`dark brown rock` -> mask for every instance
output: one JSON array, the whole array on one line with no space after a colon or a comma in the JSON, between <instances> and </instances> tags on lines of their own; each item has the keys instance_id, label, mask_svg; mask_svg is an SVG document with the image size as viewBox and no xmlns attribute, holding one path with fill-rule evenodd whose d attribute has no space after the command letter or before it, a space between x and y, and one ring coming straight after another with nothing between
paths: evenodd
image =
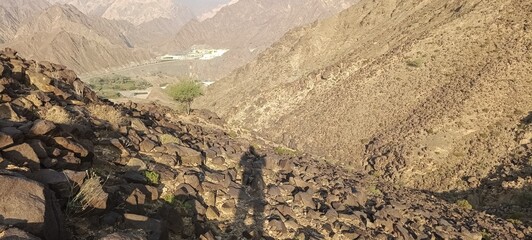
<instances>
[{"instance_id":1,"label":"dark brown rock","mask_svg":"<svg viewBox=\"0 0 532 240\"><path fill-rule=\"evenodd\" d=\"M0 175L0 186L10 186L0 188L0 217L1 215L0 224L15 225L25 231L47 240L60 239L67 239L64 230L63 220L60 208L56 204L53 192L40 183L24 178L14 176Z\"/></svg>"},{"instance_id":2,"label":"dark brown rock","mask_svg":"<svg viewBox=\"0 0 532 240\"><path fill-rule=\"evenodd\" d=\"M4 104L0 104L0 119L11 120L9 121L20 122L25 120L25 119L17 114L9 103L2 103Z\"/></svg>"},{"instance_id":3,"label":"dark brown rock","mask_svg":"<svg viewBox=\"0 0 532 240\"><path fill-rule=\"evenodd\" d=\"M149 139L145 139L140 143L139 148L140 146L140 151L145 152L149 152L153 150L157 145L155 142Z\"/></svg>"},{"instance_id":4,"label":"dark brown rock","mask_svg":"<svg viewBox=\"0 0 532 240\"><path fill-rule=\"evenodd\" d=\"M34 180L47 185L58 195L55 196L59 196L62 198L66 198L71 197L72 191L70 183L68 179L65 174L56 171L51 169L42 169L38 171L30 174L28 177Z\"/></svg>"},{"instance_id":5,"label":"dark brown rock","mask_svg":"<svg viewBox=\"0 0 532 240\"><path fill-rule=\"evenodd\" d=\"M45 135L46 134L55 129L56 127L54 123L46 120L36 120L32 128L30 129L30 133L35 136Z\"/></svg>"},{"instance_id":6,"label":"dark brown rock","mask_svg":"<svg viewBox=\"0 0 532 240\"><path fill-rule=\"evenodd\" d=\"M54 139L55 143L63 148L71 151L77 154L82 157L87 157L89 153L87 149L80 144L77 143L72 140L62 137L56 137L52 139Z\"/></svg>"},{"instance_id":7,"label":"dark brown rock","mask_svg":"<svg viewBox=\"0 0 532 240\"><path fill-rule=\"evenodd\" d=\"M0 149L8 147L14 144L15 142L12 136L4 133L2 132L0 132Z\"/></svg>"},{"instance_id":8,"label":"dark brown rock","mask_svg":"<svg viewBox=\"0 0 532 240\"><path fill-rule=\"evenodd\" d=\"M26 166L32 170L36 170L40 169L40 162L38 156L30 145L26 143L22 143L24 144L17 145L3 150L3 156L8 160L19 166Z\"/></svg>"},{"instance_id":9,"label":"dark brown rock","mask_svg":"<svg viewBox=\"0 0 532 240\"><path fill-rule=\"evenodd\" d=\"M177 149L177 154L179 158L180 162L183 166L200 166L204 163L204 158L201 152L195 150L187 147L182 146L178 146Z\"/></svg>"}]
</instances>

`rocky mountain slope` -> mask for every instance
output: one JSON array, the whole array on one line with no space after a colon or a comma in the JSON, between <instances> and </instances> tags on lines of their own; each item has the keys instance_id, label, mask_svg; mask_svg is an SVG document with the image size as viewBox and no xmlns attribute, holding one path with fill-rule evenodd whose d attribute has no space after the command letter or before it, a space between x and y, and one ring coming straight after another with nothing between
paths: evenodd
<instances>
[{"instance_id":1,"label":"rocky mountain slope","mask_svg":"<svg viewBox=\"0 0 532 240\"><path fill-rule=\"evenodd\" d=\"M230 49L230 53L217 63L213 69L207 71L217 71L214 75L218 77L226 75L236 68L250 61L291 29L335 14L346 8L358 0L327 1L321 0L301 1L297 0L281 1L269 0L265 1L253 0L240 0L217 11L215 15L202 21L192 21L185 25L175 36L172 40L165 44L161 49L167 52L187 50L196 45L205 45L213 48Z\"/></svg>"},{"instance_id":2,"label":"rocky mountain slope","mask_svg":"<svg viewBox=\"0 0 532 240\"><path fill-rule=\"evenodd\" d=\"M9 187L0 188L0 237L10 239L238 239L414 239L524 239L532 233L532 229L472 210L468 210L466 205L452 205L425 193L381 183L376 179L323 163L310 156L272 148L263 142L232 137L217 125L222 120L206 112L199 118L184 118L161 106L128 104L116 105L100 99L70 71L59 65L22 59L11 49L0 52L0 185Z\"/></svg>"},{"instance_id":3,"label":"rocky mountain slope","mask_svg":"<svg viewBox=\"0 0 532 240\"><path fill-rule=\"evenodd\" d=\"M50 6L46 0L4 0L0 2L0 44L5 42L11 39L15 34L18 28L25 20L37 13Z\"/></svg>"},{"instance_id":4,"label":"rocky mountain slope","mask_svg":"<svg viewBox=\"0 0 532 240\"><path fill-rule=\"evenodd\" d=\"M532 5L529 1L509 0L495 3L483 1L377 1L363 0L335 17L292 31L253 61L212 86L195 107L212 109L228 120L230 124L250 129L293 148L322 156L341 165L355 169L363 169L376 176L404 186L441 192L461 190L476 203L475 207L493 209L493 202L479 193L490 186L499 185L504 181L518 182L515 194L502 194L496 204L502 204L519 212L530 212L530 177L531 133L523 119L530 118L532 87L530 66L532 37L529 17Z\"/></svg>"},{"instance_id":5,"label":"rocky mountain slope","mask_svg":"<svg viewBox=\"0 0 532 240\"><path fill-rule=\"evenodd\" d=\"M137 0L101 0L97 1L77 0L48 0L52 3L71 4L87 15L102 17L111 20L124 20L134 24L139 25L153 21L157 19L171 19L176 21L178 25L183 25L194 17L191 11L181 4L176 0L145 0L141 1Z\"/></svg>"},{"instance_id":6,"label":"rocky mountain slope","mask_svg":"<svg viewBox=\"0 0 532 240\"><path fill-rule=\"evenodd\" d=\"M154 56L146 50L137 47L135 38L129 33L133 33L137 30L133 25L123 22L113 21L100 18L87 16L71 5L55 5L46 9L27 21L17 29L17 32L13 39L4 45L21 49L21 53L25 56L43 60L47 59L67 65L71 68L81 72L91 71L143 61L150 59Z\"/></svg>"}]
</instances>

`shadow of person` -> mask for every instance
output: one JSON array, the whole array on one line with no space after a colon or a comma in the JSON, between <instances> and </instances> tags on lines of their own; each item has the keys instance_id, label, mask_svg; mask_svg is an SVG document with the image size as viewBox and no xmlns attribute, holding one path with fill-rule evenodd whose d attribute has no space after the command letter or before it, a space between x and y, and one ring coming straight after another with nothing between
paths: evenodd
<instances>
[{"instance_id":1,"label":"shadow of person","mask_svg":"<svg viewBox=\"0 0 532 240\"><path fill-rule=\"evenodd\" d=\"M243 170L241 177L242 183L241 181L242 186L239 192L236 209L235 218L231 228L233 236L239 238L243 237L247 239L261 239L263 234L264 214L265 203L264 200L264 192L265 184L263 178L263 171L265 156L259 155L253 147L249 147L248 151L243 154L240 160L240 165Z\"/></svg>"}]
</instances>

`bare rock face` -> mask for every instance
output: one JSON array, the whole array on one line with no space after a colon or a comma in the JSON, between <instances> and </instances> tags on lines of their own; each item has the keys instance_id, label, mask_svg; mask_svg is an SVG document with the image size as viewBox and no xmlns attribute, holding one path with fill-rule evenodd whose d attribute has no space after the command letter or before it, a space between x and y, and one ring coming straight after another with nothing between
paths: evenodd
<instances>
[{"instance_id":1,"label":"bare rock face","mask_svg":"<svg viewBox=\"0 0 532 240\"><path fill-rule=\"evenodd\" d=\"M1 214L0 224L16 226L30 233L45 239L66 239L64 232L64 226L61 211L56 202L53 192L39 183L21 177L5 175L0 175L0 184L5 187L0 188L0 216Z\"/></svg>"}]
</instances>

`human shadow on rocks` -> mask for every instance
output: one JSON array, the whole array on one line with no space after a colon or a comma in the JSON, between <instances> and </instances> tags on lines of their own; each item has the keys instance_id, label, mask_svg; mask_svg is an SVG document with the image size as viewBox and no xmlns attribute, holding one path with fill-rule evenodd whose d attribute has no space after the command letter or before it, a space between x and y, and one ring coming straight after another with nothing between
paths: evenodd
<instances>
[{"instance_id":1,"label":"human shadow on rocks","mask_svg":"<svg viewBox=\"0 0 532 240\"><path fill-rule=\"evenodd\" d=\"M265 184L263 178L263 168L265 164L265 156L258 153L251 145L248 150L242 156L240 160L240 165L243 170L241 178L241 187L238 196L235 216L232 224L230 224L230 230L233 237L251 239L264 239L263 232L263 226L265 219L264 213L265 207L265 199L264 192Z\"/></svg>"},{"instance_id":2,"label":"human shadow on rocks","mask_svg":"<svg viewBox=\"0 0 532 240\"><path fill-rule=\"evenodd\" d=\"M473 177L468 177L464 178L471 188L471 189L463 191L452 191L440 193L429 193L452 203L456 203L463 208L471 208L482 211L527 227L532 226L532 186L531 182L532 170L532 143L527 143L519 146L508 155L500 159L501 164L494 169L488 176L482 179L477 179ZM532 123L532 111L528 116L522 119L518 128L527 129Z\"/></svg>"}]
</instances>

